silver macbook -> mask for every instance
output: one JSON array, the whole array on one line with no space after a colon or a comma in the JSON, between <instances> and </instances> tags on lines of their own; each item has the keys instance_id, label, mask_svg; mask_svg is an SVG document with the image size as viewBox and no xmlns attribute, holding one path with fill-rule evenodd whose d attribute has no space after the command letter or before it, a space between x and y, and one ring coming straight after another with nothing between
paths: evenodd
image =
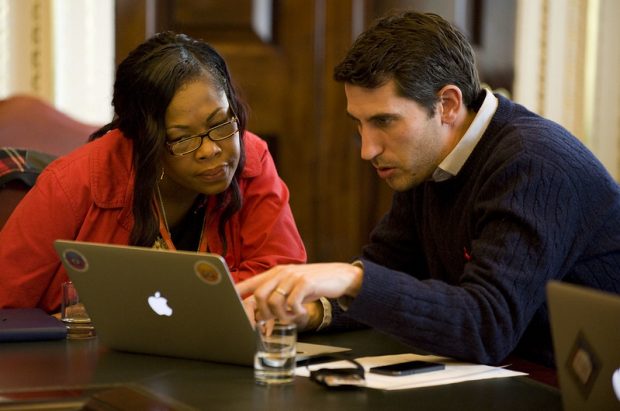
<instances>
[{"instance_id":1,"label":"silver macbook","mask_svg":"<svg viewBox=\"0 0 620 411\"><path fill-rule=\"evenodd\" d=\"M221 256L213 254L160 250L148 248L57 240L54 245L91 318L100 341L110 348L126 351L204 360L251 366L256 348L253 329L234 286L228 267ZM298 360L320 355L344 351L346 348L303 343L298 343Z\"/></svg>"},{"instance_id":2,"label":"silver macbook","mask_svg":"<svg viewBox=\"0 0 620 411\"><path fill-rule=\"evenodd\" d=\"M620 295L603 292L563 282L552 281L547 284L547 293L556 364L564 409L568 411L575 410L620 410Z\"/></svg>"}]
</instances>

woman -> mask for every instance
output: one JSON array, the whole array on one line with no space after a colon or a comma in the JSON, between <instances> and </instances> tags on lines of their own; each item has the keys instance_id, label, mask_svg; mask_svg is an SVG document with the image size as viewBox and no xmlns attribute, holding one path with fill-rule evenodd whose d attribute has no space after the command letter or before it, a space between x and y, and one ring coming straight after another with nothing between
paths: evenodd
<instances>
[{"instance_id":1,"label":"woman","mask_svg":"<svg viewBox=\"0 0 620 411\"><path fill-rule=\"evenodd\" d=\"M113 105L116 113L113 121L92 135L89 143L49 165L39 177L37 183L15 210L0 234L0 307L39 307L49 312L59 311L61 284L68 279L52 244L55 239L61 239L218 253L225 257L235 281L240 281L278 264L305 262L306 254L288 203L288 189L279 177L265 143L246 129L246 111L233 86L225 62L217 52L207 44L184 35L167 32L155 36L136 48L118 67L114 88Z\"/></svg>"}]
</instances>

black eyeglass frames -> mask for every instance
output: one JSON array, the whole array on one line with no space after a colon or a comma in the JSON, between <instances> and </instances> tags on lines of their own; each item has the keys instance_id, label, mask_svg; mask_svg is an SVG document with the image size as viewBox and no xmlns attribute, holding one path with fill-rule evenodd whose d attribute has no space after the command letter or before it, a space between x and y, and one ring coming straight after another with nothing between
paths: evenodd
<instances>
[{"instance_id":1,"label":"black eyeglass frames","mask_svg":"<svg viewBox=\"0 0 620 411\"><path fill-rule=\"evenodd\" d=\"M234 114L232 118L225 122L215 126L202 133L187 137L175 142L166 142L167 149L172 155L179 156L185 155L195 151L202 146L205 137L214 142L222 141L229 138L239 131L238 119Z\"/></svg>"}]
</instances>

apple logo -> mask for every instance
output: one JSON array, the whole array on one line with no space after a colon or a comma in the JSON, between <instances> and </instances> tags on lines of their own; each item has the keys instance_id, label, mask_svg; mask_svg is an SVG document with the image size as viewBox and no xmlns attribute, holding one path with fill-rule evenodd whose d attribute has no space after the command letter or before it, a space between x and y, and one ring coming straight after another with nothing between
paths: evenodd
<instances>
[{"instance_id":1,"label":"apple logo","mask_svg":"<svg viewBox=\"0 0 620 411\"><path fill-rule=\"evenodd\" d=\"M156 291L153 296L148 297L148 303L152 310L158 315L171 316L173 311L171 307L168 306L166 298L162 297L159 291Z\"/></svg>"}]
</instances>

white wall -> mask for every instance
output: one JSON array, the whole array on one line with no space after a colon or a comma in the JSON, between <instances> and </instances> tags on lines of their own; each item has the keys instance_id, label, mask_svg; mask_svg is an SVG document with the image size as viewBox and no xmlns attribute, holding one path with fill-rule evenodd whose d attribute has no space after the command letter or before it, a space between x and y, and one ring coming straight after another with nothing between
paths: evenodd
<instances>
[{"instance_id":1,"label":"white wall","mask_svg":"<svg viewBox=\"0 0 620 411\"><path fill-rule=\"evenodd\" d=\"M54 0L52 10L53 32L55 103L56 107L88 123L108 123L112 117L111 103L114 72L114 0Z\"/></svg>"},{"instance_id":2,"label":"white wall","mask_svg":"<svg viewBox=\"0 0 620 411\"><path fill-rule=\"evenodd\" d=\"M534 111L561 124L583 141L594 153L616 179L620 181L620 81L618 77L620 70L620 48L617 43L620 38L620 2L616 0L519 0L517 4L517 15L514 99Z\"/></svg>"},{"instance_id":3,"label":"white wall","mask_svg":"<svg viewBox=\"0 0 620 411\"><path fill-rule=\"evenodd\" d=\"M26 93L38 95L48 99L53 95L53 89L51 69L52 59L51 50L50 21L49 17L50 11L50 1L20 0L0 0L0 98L17 93Z\"/></svg>"},{"instance_id":4,"label":"white wall","mask_svg":"<svg viewBox=\"0 0 620 411\"><path fill-rule=\"evenodd\" d=\"M102 124L109 122L112 116L111 99L114 74L114 0L0 0L0 99L16 94L29 94L39 96L70 116L87 123Z\"/></svg>"},{"instance_id":5,"label":"white wall","mask_svg":"<svg viewBox=\"0 0 620 411\"><path fill-rule=\"evenodd\" d=\"M587 100L590 108L586 122L588 144L601 160L611 170L616 179L620 181L620 44L620 2L616 0L601 0L599 6L595 10L595 16L598 20L598 26L591 34L593 43L597 44L596 51L592 57L592 66L590 70Z\"/></svg>"}]
</instances>

